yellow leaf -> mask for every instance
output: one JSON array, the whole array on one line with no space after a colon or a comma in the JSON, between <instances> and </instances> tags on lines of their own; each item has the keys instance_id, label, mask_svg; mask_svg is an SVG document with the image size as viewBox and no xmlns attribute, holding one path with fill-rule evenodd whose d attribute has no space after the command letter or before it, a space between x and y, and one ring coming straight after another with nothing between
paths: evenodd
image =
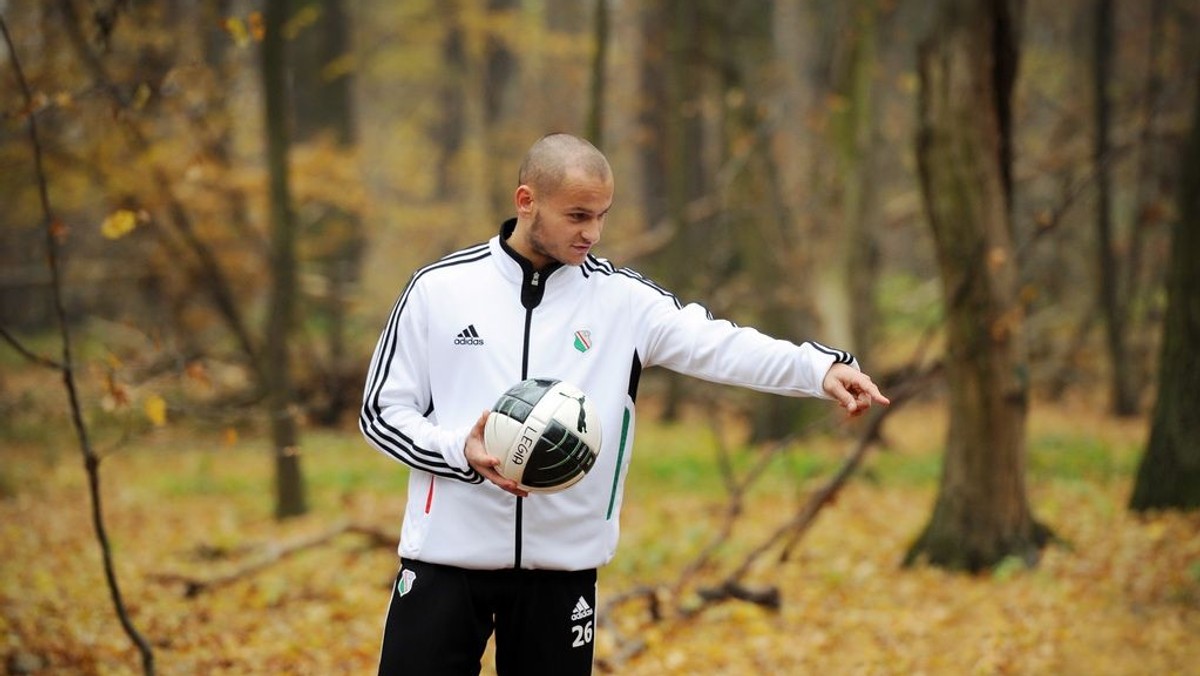
<instances>
[{"instance_id":1,"label":"yellow leaf","mask_svg":"<svg viewBox=\"0 0 1200 676\"><path fill-rule=\"evenodd\" d=\"M101 232L104 237L111 240L116 240L125 236L135 229L137 222L137 217L135 213L129 210L124 209L120 209L107 216L101 225Z\"/></svg>"},{"instance_id":2,"label":"yellow leaf","mask_svg":"<svg viewBox=\"0 0 1200 676\"><path fill-rule=\"evenodd\" d=\"M147 417L154 425L160 427L166 425L167 415L167 405L164 399L158 395L151 395L144 402L144 410Z\"/></svg>"},{"instance_id":3,"label":"yellow leaf","mask_svg":"<svg viewBox=\"0 0 1200 676\"><path fill-rule=\"evenodd\" d=\"M352 52L348 52L327 63L320 71L320 76L323 81L330 82L355 71L356 66L354 56Z\"/></svg>"},{"instance_id":4,"label":"yellow leaf","mask_svg":"<svg viewBox=\"0 0 1200 676\"><path fill-rule=\"evenodd\" d=\"M1147 533L1152 541L1157 542L1163 540L1167 533L1167 524L1162 521L1153 521L1147 529Z\"/></svg>"},{"instance_id":5,"label":"yellow leaf","mask_svg":"<svg viewBox=\"0 0 1200 676\"><path fill-rule=\"evenodd\" d=\"M132 107L136 110L143 109L153 95L151 88L144 82L139 84L134 93L134 97L131 103Z\"/></svg>"},{"instance_id":6,"label":"yellow leaf","mask_svg":"<svg viewBox=\"0 0 1200 676\"><path fill-rule=\"evenodd\" d=\"M249 35L245 23L238 17L229 17L224 22L224 28L231 36L236 46L241 47L245 46L249 41Z\"/></svg>"},{"instance_id":7,"label":"yellow leaf","mask_svg":"<svg viewBox=\"0 0 1200 676\"><path fill-rule=\"evenodd\" d=\"M321 14L321 10L317 6L310 4L301 9L292 16L285 24L282 32L286 39L291 40L295 39L304 29L316 23Z\"/></svg>"}]
</instances>

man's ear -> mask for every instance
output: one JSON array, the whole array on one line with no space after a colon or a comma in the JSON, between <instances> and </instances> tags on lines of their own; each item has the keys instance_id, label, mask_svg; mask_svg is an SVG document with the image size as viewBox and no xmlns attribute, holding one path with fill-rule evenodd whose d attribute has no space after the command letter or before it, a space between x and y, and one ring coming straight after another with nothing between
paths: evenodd
<instances>
[{"instance_id":1,"label":"man's ear","mask_svg":"<svg viewBox=\"0 0 1200 676\"><path fill-rule=\"evenodd\" d=\"M528 185L522 184L516 190L514 196L514 202L519 216L529 216L532 212L534 198L533 191Z\"/></svg>"}]
</instances>

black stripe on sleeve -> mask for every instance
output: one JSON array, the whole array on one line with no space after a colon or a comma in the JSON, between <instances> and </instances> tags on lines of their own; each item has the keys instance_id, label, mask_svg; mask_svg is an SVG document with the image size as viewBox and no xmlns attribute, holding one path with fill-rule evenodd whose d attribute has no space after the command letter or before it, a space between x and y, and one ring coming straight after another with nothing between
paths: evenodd
<instances>
[{"instance_id":1,"label":"black stripe on sleeve","mask_svg":"<svg viewBox=\"0 0 1200 676\"><path fill-rule=\"evenodd\" d=\"M834 357L836 363L851 364L855 361L853 355L848 352L832 348L824 345L818 342L809 340L806 343L813 346L817 351Z\"/></svg>"},{"instance_id":2,"label":"black stripe on sleeve","mask_svg":"<svg viewBox=\"0 0 1200 676\"><path fill-rule=\"evenodd\" d=\"M599 259L590 256L585 262L583 268L588 271L608 275L618 275L630 278L654 290L658 293L671 299L677 309L682 309L683 305L677 297L671 292L640 273L630 268L614 268L606 259Z\"/></svg>"},{"instance_id":3,"label":"black stripe on sleeve","mask_svg":"<svg viewBox=\"0 0 1200 676\"><path fill-rule=\"evenodd\" d=\"M447 256L415 273L402 295L393 308L382 337L378 359L371 365L370 376L360 416L360 429L377 447L405 464L441 477L452 478L472 483L480 483L484 479L472 468L461 470L448 464L440 452L418 446L413 439L383 419L380 399L383 386L394 363L398 339L397 325L407 306L409 295L420 279L431 271L482 260L490 256L490 250L485 243Z\"/></svg>"}]
</instances>

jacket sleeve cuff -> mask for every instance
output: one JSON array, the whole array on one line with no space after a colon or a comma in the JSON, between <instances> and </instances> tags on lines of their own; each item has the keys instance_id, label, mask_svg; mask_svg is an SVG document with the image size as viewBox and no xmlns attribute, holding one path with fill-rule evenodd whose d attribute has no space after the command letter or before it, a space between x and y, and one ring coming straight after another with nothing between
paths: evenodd
<instances>
[{"instance_id":1,"label":"jacket sleeve cuff","mask_svg":"<svg viewBox=\"0 0 1200 676\"><path fill-rule=\"evenodd\" d=\"M466 473L473 473L474 471L467 459L465 453L465 446L466 440L469 434L469 429L462 429L458 430L452 430L447 433L446 445L442 452L448 464L456 469Z\"/></svg>"},{"instance_id":2,"label":"jacket sleeve cuff","mask_svg":"<svg viewBox=\"0 0 1200 676\"><path fill-rule=\"evenodd\" d=\"M816 380L809 385L813 396L823 399L830 400L834 399L824 390L824 380L831 368L836 364L841 363L846 364L857 370L861 371L858 360L848 353L844 353L845 359L837 356L819 352L810 363Z\"/></svg>"}]
</instances>

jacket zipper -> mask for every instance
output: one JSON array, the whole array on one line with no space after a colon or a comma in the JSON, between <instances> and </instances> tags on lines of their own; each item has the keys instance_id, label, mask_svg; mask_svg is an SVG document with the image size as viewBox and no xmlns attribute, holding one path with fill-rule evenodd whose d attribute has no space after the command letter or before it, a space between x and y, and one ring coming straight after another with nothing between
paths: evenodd
<instances>
[{"instance_id":1,"label":"jacket zipper","mask_svg":"<svg viewBox=\"0 0 1200 676\"><path fill-rule=\"evenodd\" d=\"M524 498L518 496L516 500L514 542L514 569L520 569L522 561L523 505ZM524 329L521 374L521 380L528 378L529 364L529 356L533 308L528 308L526 312ZM535 286L539 283L539 272L534 272L530 283Z\"/></svg>"},{"instance_id":2,"label":"jacket zipper","mask_svg":"<svg viewBox=\"0 0 1200 676\"><path fill-rule=\"evenodd\" d=\"M545 288L541 285L543 273L549 275L562 264L556 264L542 270L535 270L529 262L514 253L523 270L523 277L520 295L521 304L526 310L521 368L521 380L529 377L529 355L531 339L533 311L541 302ZM517 497L515 513L514 552L514 568L520 569L522 561L523 503L523 498Z\"/></svg>"}]
</instances>

